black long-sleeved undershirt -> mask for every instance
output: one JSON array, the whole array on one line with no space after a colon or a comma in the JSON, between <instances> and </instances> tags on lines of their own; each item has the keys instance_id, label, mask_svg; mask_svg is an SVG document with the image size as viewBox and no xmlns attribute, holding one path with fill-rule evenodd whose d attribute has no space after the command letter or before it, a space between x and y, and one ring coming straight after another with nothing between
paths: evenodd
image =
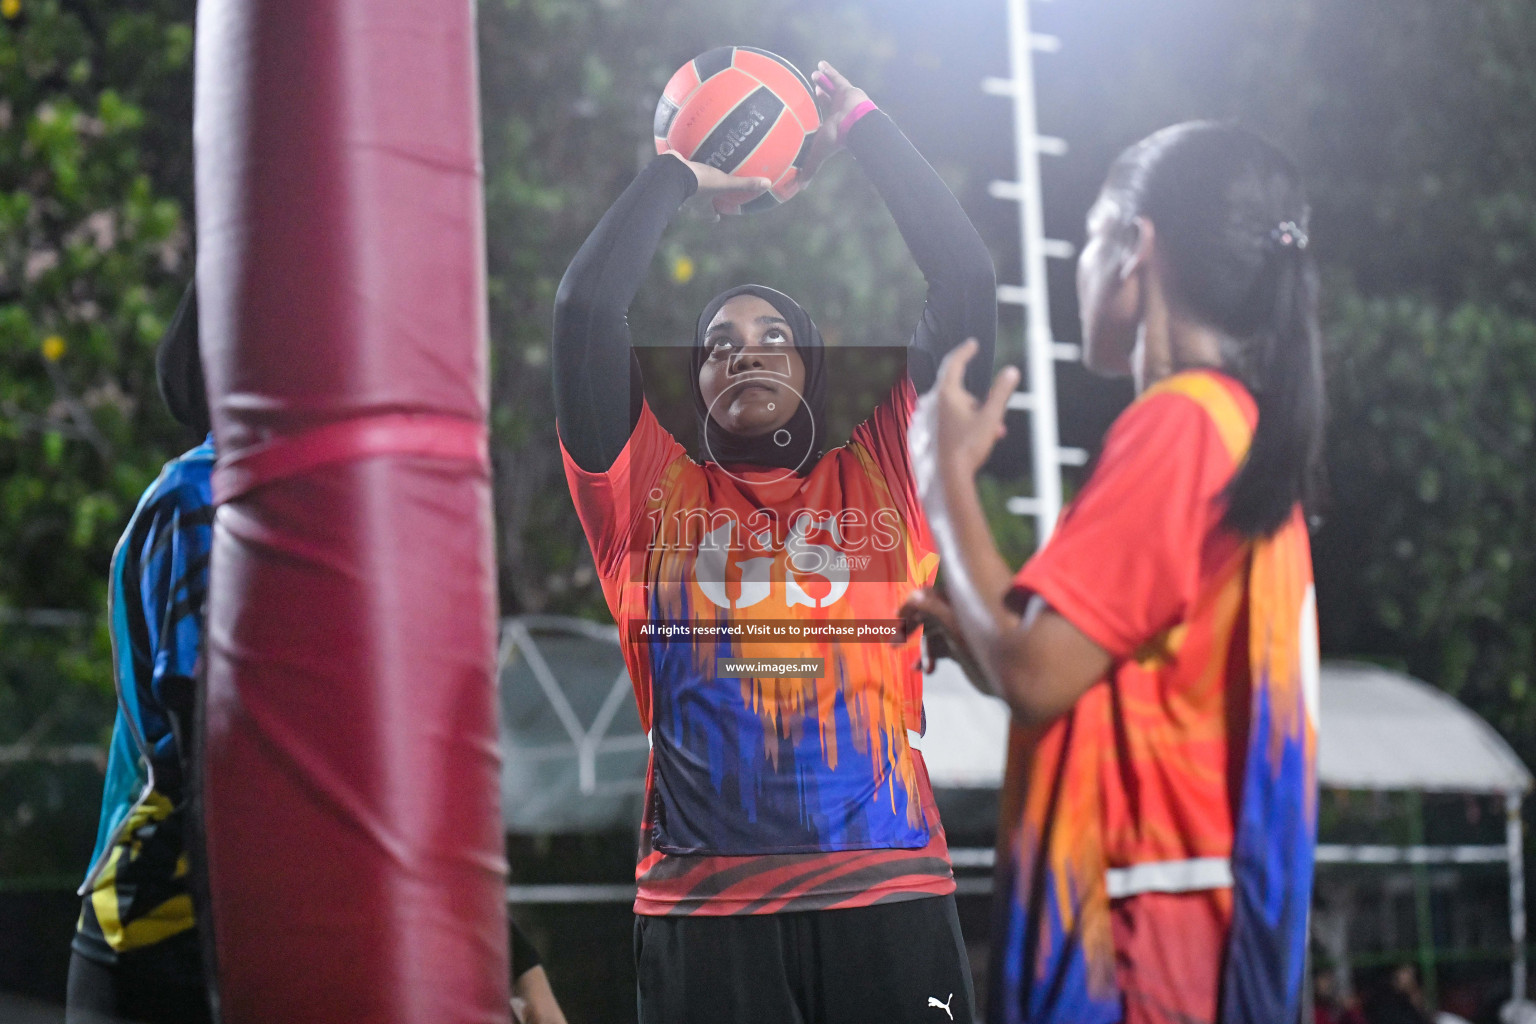
<instances>
[{"instance_id":1,"label":"black long-sleeved undershirt","mask_svg":"<svg viewBox=\"0 0 1536 1024\"><path fill-rule=\"evenodd\" d=\"M668 223L698 186L693 172L681 160L662 154L648 165L603 217L571 262L557 292L552 353L555 407L560 438L576 464L591 473L611 468L638 421L640 371L630 346L627 313ZM968 337L976 337L981 348L967 370L966 385L979 396L985 392L991 373L996 334L995 273L985 245L944 183L885 113L873 110L849 130L847 144L884 201L928 285L925 305L911 342L907 372L920 391L931 385L942 357Z\"/></svg>"}]
</instances>

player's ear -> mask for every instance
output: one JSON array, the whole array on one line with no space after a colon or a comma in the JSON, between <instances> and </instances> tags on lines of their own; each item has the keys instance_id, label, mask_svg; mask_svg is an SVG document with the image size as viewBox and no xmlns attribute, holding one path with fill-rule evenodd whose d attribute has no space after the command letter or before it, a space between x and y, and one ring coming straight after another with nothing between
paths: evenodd
<instances>
[{"instance_id":1,"label":"player's ear","mask_svg":"<svg viewBox=\"0 0 1536 1024\"><path fill-rule=\"evenodd\" d=\"M1125 229L1126 237L1118 274L1121 281L1127 280L1143 268L1150 265L1156 242L1156 227L1147 217L1139 216L1132 219Z\"/></svg>"}]
</instances>

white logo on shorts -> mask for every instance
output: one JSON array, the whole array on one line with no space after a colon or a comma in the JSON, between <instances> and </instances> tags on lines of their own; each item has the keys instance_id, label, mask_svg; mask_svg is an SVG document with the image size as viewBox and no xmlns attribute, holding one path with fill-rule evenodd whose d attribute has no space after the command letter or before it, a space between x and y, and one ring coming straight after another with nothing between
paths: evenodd
<instances>
[{"instance_id":1,"label":"white logo on shorts","mask_svg":"<svg viewBox=\"0 0 1536 1024\"><path fill-rule=\"evenodd\" d=\"M943 1009L951 1021L954 1019L949 1005L952 1001L954 993L950 993L948 998L945 1002L941 1002L935 997L929 997L927 1005L930 1008L938 1008Z\"/></svg>"}]
</instances>

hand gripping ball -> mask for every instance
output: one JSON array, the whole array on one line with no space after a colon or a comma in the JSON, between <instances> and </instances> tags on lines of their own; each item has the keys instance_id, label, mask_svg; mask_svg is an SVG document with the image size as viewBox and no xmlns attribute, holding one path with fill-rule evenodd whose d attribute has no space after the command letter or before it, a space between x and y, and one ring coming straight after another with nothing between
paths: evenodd
<instances>
[{"instance_id":1,"label":"hand gripping ball","mask_svg":"<svg viewBox=\"0 0 1536 1024\"><path fill-rule=\"evenodd\" d=\"M714 199L715 208L724 215L770 209L788 200L800 187L800 170L821 122L812 86L789 61L765 50L742 46L714 48L683 65L669 80L658 103L653 127L658 152L673 150L684 157L736 175L767 178L774 183L766 193L722 193Z\"/></svg>"}]
</instances>

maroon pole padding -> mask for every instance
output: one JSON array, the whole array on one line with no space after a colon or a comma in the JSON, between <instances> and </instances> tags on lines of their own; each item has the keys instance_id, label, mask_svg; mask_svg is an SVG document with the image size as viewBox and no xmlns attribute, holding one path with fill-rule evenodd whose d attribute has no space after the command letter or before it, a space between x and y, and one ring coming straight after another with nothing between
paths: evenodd
<instances>
[{"instance_id":1,"label":"maroon pole padding","mask_svg":"<svg viewBox=\"0 0 1536 1024\"><path fill-rule=\"evenodd\" d=\"M508 979L494 681L495 603L487 454L484 254L472 0L200 0L197 24L195 137L201 334L220 462L208 626L205 802L208 870L220 996L225 1024L507 1021Z\"/></svg>"}]
</instances>

